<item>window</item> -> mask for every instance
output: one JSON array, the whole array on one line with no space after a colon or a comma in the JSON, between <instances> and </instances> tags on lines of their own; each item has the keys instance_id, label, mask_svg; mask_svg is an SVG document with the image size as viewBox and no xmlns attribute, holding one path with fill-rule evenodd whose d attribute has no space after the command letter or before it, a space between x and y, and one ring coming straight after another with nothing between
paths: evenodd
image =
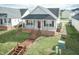
<instances>
[{"instance_id":1,"label":"window","mask_svg":"<svg viewBox=\"0 0 79 59\"><path fill-rule=\"evenodd\" d=\"M33 25L33 21L31 20L26 20L26 25Z\"/></svg>"},{"instance_id":2,"label":"window","mask_svg":"<svg viewBox=\"0 0 79 59\"><path fill-rule=\"evenodd\" d=\"M54 27L54 21L52 21L52 27Z\"/></svg>"},{"instance_id":3,"label":"window","mask_svg":"<svg viewBox=\"0 0 79 59\"><path fill-rule=\"evenodd\" d=\"M4 19L4 23L7 23L7 19Z\"/></svg>"},{"instance_id":4,"label":"window","mask_svg":"<svg viewBox=\"0 0 79 59\"><path fill-rule=\"evenodd\" d=\"M44 21L44 26L47 27L54 27L54 21L48 22L50 21L45 22L47 21Z\"/></svg>"},{"instance_id":5,"label":"window","mask_svg":"<svg viewBox=\"0 0 79 59\"><path fill-rule=\"evenodd\" d=\"M6 18L7 16L7 14L5 13L0 13L0 17Z\"/></svg>"},{"instance_id":6,"label":"window","mask_svg":"<svg viewBox=\"0 0 79 59\"><path fill-rule=\"evenodd\" d=\"M8 23L11 23L11 18L9 18Z\"/></svg>"},{"instance_id":7,"label":"window","mask_svg":"<svg viewBox=\"0 0 79 59\"><path fill-rule=\"evenodd\" d=\"M48 26L49 25L45 22L47 21L44 21L44 26Z\"/></svg>"}]
</instances>

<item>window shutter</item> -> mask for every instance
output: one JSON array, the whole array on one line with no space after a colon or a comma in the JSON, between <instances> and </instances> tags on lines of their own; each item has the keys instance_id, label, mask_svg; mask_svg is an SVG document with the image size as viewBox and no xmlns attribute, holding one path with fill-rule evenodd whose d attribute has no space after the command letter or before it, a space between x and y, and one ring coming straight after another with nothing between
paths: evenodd
<instances>
[{"instance_id":1,"label":"window shutter","mask_svg":"<svg viewBox=\"0 0 79 59\"><path fill-rule=\"evenodd\" d=\"M5 17L4 22L7 23L7 19Z\"/></svg>"},{"instance_id":2,"label":"window shutter","mask_svg":"<svg viewBox=\"0 0 79 59\"><path fill-rule=\"evenodd\" d=\"M46 21L44 19L44 26L46 26Z\"/></svg>"}]
</instances>

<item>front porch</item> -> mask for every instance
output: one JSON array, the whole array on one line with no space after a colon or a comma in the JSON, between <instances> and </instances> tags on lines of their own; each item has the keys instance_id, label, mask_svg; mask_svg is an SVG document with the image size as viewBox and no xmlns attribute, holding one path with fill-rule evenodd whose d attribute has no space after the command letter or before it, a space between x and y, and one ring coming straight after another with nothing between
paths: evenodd
<instances>
[{"instance_id":1,"label":"front porch","mask_svg":"<svg viewBox=\"0 0 79 59\"><path fill-rule=\"evenodd\" d=\"M23 29L27 29L31 30L29 29L34 30L41 30L48 31L52 31L56 32L57 26L56 20L52 20L40 19L35 20L37 19L33 20L35 19L28 19L30 20L25 20L23 24Z\"/></svg>"},{"instance_id":2,"label":"front porch","mask_svg":"<svg viewBox=\"0 0 79 59\"><path fill-rule=\"evenodd\" d=\"M37 19L33 20L35 19L28 19L30 20L25 20L23 24L23 31L29 32L38 31L40 30L41 35L46 35L44 36L48 35L46 36L51 36L55 34L57 27L57 25L56 20L52 20L40 19L35 20Z\"/></svg>"}]
</instances>

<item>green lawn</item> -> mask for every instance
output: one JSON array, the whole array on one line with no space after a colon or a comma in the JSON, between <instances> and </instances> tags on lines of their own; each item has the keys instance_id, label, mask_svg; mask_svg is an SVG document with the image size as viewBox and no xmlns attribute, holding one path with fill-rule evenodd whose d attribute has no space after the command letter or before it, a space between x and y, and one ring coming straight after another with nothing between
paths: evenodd
<instances>
[{"instance_id":1,"label":"green lawn","mask_svg":"<svg viewBox=\"0 0 79 59\"><path fill-rule=\"evenodd\" d=\"M10 31L1 35L0 36L0 54L3 55L1 54L6 54L9 50L16 46L17 42L23 42L25 39L26 41L26 39L30 34L31 33L21 32L17 34L15 33L18 31L14 30L11 30L13 31Z\"/></svg>"},{"instance_id":2,"label":"green lawn","mask_svg":"<svg viewBox=\"0 0 79 59\"><path fill-rule=\"evenodd\" d=\"M60 38L60 36L49 37L45 37L41 36L43 37L39 37L33 44L27 51L25 54L30 55L46 55L50 54L54 52L52 49L53 49L53 47L57 45L58 41Z\"/></svg>"},{"instance_id":3,"label":"green lawn","mask_svg":"<svg viewBox=\"0 0 79 59\"><path fill-rule=\"evenodd\" d=\"M62 54L70 55L71 54L72 55L79 54L79 45L78 47L79 43L79 32L72 26L67 25L66 27L67 31L67 35L68 33L66 40L65 38L66 44L66 48L68 49L63 50L63 53Z\"/></svg>"}]
</instances>

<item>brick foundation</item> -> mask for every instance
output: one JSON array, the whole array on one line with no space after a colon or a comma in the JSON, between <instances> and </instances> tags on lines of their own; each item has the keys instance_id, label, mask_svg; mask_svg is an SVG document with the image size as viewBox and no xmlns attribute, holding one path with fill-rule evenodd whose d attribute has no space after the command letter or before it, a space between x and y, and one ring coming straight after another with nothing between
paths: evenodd
<instances>
[{"instance_id":1,"label":"brick foundation","mask_svg":"<svg viewBox=\"0 0 79 59\"><path fill-rule=\"evenodd\" d=\"M22 31L30 33L34 30L28 29L23 29Z\"/></svg>"},{"instance_id":2,"label":"brick foundation","mask_svg":"<svg viewBox=\"0 0 79 59\"><path fill-rule=\"evenodd\" d=\"M41 30L40 32L42 36L51 36L55 35L55 32L53 31L47 31ZM34 31L39 31L37 30L27 29L23 29L24 32L26 32L30 33Z\"/></svg>"},{"instance_id":3,"label":"brick foundation","mask_svg":"<svg viewBox=\"0 0 79 59\"><path fill-rule=\"evenodd\" d=\"M9 30L16 29L14 27L10 26L0 26L0 30Z\"/></svg>"},{"instance_id":4,"label":"brick foundation","mask_svg":"<svg viewBox=\"0 0 79 59\"><path fill-rule=\"evenodd\" d=\"M46 36L54 36L55 34L55 32L53 31L41 31L41 35Z\"/></svg>"},{"instance_id":5,"label":"brick foundation","mask_svg":"<svg viewBox=\"0 0 79 59\"><path fill-rule=\"evenodd\" d=\"M0 30L7 30L7 26L0 26Z\"/></svg>"},{"instance_id":6,"label":"brick foundation","mask_svg":"<svg viewBox=\"0 0 79 59\"><path fill-rule=\"evenodd\" d=\"M15 27L9 26L8 25L7 30L11 30L15 29Z\"/></svg>"}]
</instances>

